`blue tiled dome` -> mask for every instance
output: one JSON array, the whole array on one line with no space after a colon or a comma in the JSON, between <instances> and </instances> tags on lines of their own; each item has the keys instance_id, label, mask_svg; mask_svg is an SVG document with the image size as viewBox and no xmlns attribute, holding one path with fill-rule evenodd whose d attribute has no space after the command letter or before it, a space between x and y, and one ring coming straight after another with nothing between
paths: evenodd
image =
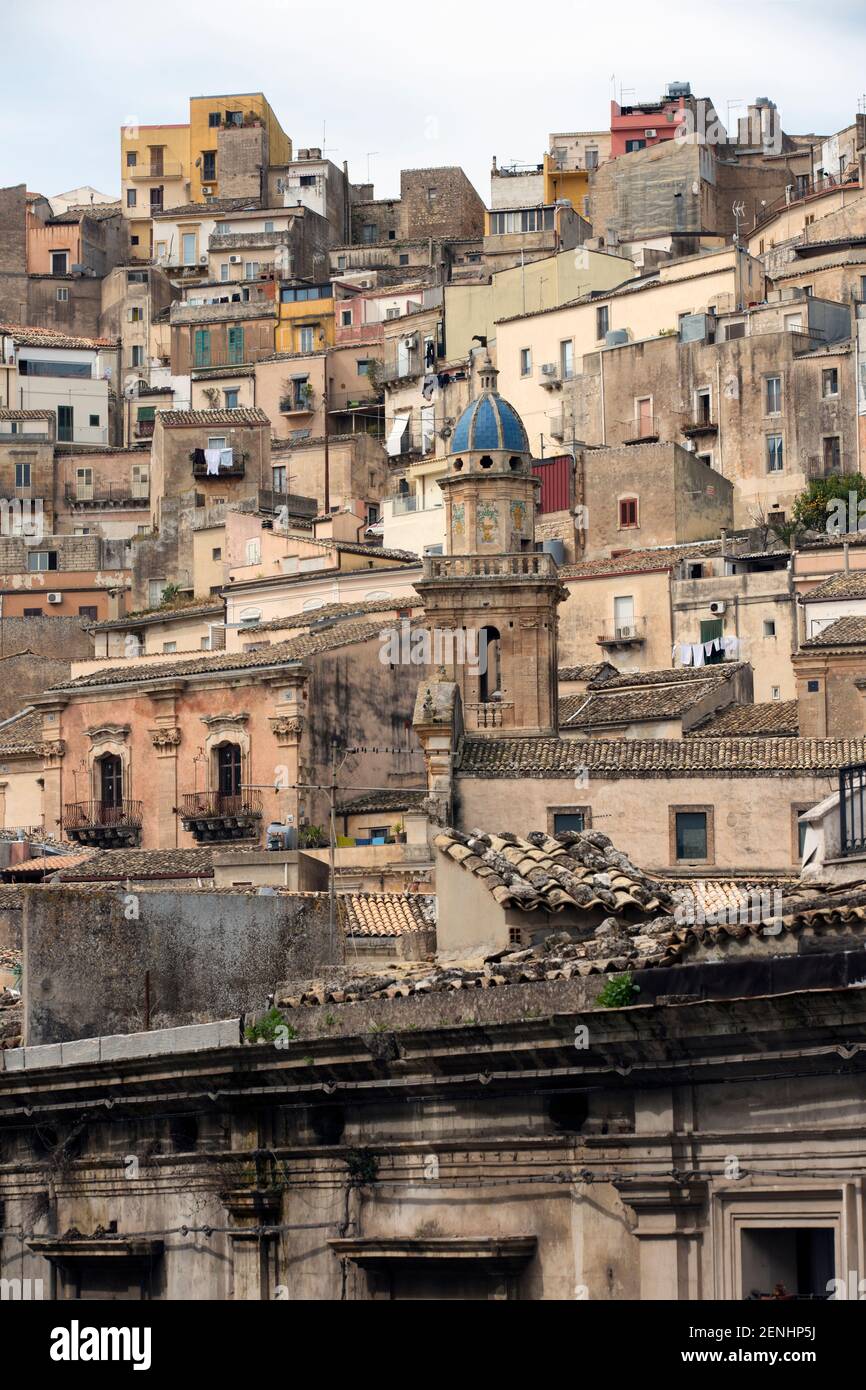
<instances>
[{"instance_id":1,"label":"blue tiled dome","mask_svg":"<svg viewBox=\"0 0 866 1390\"><path fill-rule=\"evenodd\" d=\"M494 391L486 390L466 407L456 423L450 444L450 453L455 454L467 451L505 450L513 454L529 453L528 439L522 421L514 408Z\"/></svg>"}]
</instances>

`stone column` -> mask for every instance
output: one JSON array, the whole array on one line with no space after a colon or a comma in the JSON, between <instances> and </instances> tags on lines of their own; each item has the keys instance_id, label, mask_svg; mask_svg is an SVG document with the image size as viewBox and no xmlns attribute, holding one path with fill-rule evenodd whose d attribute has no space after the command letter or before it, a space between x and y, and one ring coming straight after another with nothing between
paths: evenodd
<instances>
[{"instance_id":1,"label":"stone column","mask_svg":"<svg viewBox=\"0 0 866 1390\"><path fill-rule=\"evenodd\" d=\"M277 797L280 820L297 828L299 819L298 812L299 801L303 799L309 802L310 795L299 791L296 784L310 778L307 774L301 776L301 743L304 726L303 715L278 713L270 717L269 721L276 744L275 773L275 783L280 789Z\"/></svg>"},{"instance_id":2,"label":"stone column","mask_svg":"<svg viewBox=\"0 0 866 1390\"><path fill-rule=\"evenodd\" d=\"M155 776L153 785L147 788L156 805L156 824L155 844L143 846L149 848L169 849L177 847L179 838L179 824L175 809L179 806L180 791L178 787L178 749L181 742L181 730L173 724L164 723L149 730L155 752Z\"/></svg>"},{"instance_id":3,"label":"stone column","mask_svg":"<svg viewBox=\"0 0 866 1390\"><path fill-rule=\"evenodd\" d=\"M637 1221L633 1233L638 1241L640 1280L640 1300L697 1300L701 1298L699 1252L705 1223L700 1216L707 1203L707 1186L704 1180L639 1179L619 1182L615 1184L625 1205L631 1209Z\"/></svg>"},{"instance_id":4,"label":"stone column","mask_svg":"<svg viewBox=\"0 0 866 1390\"><path fill-rule=\"evenodd\" d=\"M44 828L46 833L62 839L63 795L62 764L66 749L62 735L61 716L62 704L43 706L43 741L41 748L43 763L43 806Z\"/></svg>"}]
</instances>

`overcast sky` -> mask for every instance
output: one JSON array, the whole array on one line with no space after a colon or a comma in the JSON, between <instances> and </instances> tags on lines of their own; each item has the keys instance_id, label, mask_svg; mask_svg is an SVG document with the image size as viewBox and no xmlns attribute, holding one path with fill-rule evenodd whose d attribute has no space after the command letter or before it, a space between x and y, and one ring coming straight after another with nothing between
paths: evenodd
<instances>
[{"instance_id":1,"label":"overcast sky","mask_svg":"<svg viewBox=\"0 0 866 1390\"><path fill-rule=\"evenodd\" d=\"M653 7L645 0L583 6L441 0L433 5L284 0L146 0L144 6L97 0L83 7L64 0L5 0L3 81L0 85L0 187L20 182L48 196L85 184L119 195L119 126L125 121L186 122L189 96L264 91L296 148L324 144L333 161L348 160L353 182L366 181L368 164L379 197L398 193L400 168L461 164L487 202L491 156L503 163L540 161L550 131L607 128L612 93L628 101L658 99L669 80L689 80L696 95L711 97L726 125L730 103L768 96L778 104L786 131L830 133L852 121L866 85L866 8L833 0L726 0Z\"/></svg>"}]
</instances>

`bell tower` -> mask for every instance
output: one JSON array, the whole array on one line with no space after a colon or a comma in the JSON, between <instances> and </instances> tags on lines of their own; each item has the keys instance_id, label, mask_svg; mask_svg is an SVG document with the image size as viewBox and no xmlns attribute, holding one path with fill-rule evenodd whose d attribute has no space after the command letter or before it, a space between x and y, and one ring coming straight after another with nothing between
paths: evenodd
<instances>
[{"instance_id":1,"label":"bell tower","mask_svg":"<svg viewBox=\"0 0 866 1390\"><path fill-rule=\"evenodd\" d=\"M449 679L460 688L466 732L553 734L557 728L557 605L566 597L552 556L535 550L535 510L540 481L533 474L527 435L517 412L497 393L497 372L488 358L480 373L481 392L463 411L452 434L447 475L439 481L444 497L448 555L425 557L423 578L414 585L424 604L427 628L450 632L443 663Z\"/></svg>"}]
</instances>

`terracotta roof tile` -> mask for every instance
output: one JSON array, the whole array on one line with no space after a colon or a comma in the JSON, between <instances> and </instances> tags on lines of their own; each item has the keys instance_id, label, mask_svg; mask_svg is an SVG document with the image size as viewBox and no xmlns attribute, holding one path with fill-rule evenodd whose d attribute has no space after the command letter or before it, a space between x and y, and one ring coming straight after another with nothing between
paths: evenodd
<instances>
[{"instance_id":1,"label":"terracotta roof tile","mask_svg":"<svg viewBox=\"0 0 866 1390\"><path fill-rule=\"evenodd\" d=\"M704 722L688 730L686 737L770 736L797 737L799 733L799 715L798 700L774 701L751 704L732 704L719 713L708 716Z\"/></svg>"},{"instance_id":2,"label":"terracotta roof tile","mask_svg":"<svg viewBox=\"0 0 866 1390\"><path fill-rule=\"evenodd\" d=\"M548 737L462 738L457 753L457 775L464 778L565 778L587 767L591 777L670 777L835 775L843 764L866 762L866 738L826 739L757 736L740 738L660 739L575 739Z\"/></svg>"},{"instance_id":3,"label":"terracotta roof tile","mask_svg":"<svg viewBox=\"0 0 866 1390\"><path fill-rule=\"evenodd\" d=\"M866 614L841 617L832 622L819 633L802 643L801 650L842 646L859 646L866 645Z\"/></svg>"},{"instance_id":4,"label":"terracotta roof tile","mask_svg":"<svg viewBox=\"0 0 866 1390\"><path fill-rule=\"evenodd\" d=\"M208 428L218 426L270 426L270 420L264 411L257 407L240 407L236 409L196 410L177 410L159 411L156 418L166 428L192 426Z\"/></svg>"},{"instance_id":5,"label":"terracotta roof tile","mask_svg":"<svg viewBox=\"0 0 866 1390\"><path fill-rule=\"evenodd\" d=\"M800 603L822 602L842 598L866 598L866 569L855 569L834 575L800 595Z\"/></svg>"},{"instance_id":6,"label":"terracotta roof tile","mask_svg":"<svg viewBox=\"0 0 866 1390\"><path fill-rule=\"evenodd\" d=\"M356 893L338 896L338 904L341 923L346 933L352 936L395 937L414 932L436 928L436 896L417 894L379 893Z\"/></svg>"},{"instance_id":7,"label":"terracotta roof tile","mask_svg":"<svg viewBox=\"0 0 866 1390\"><path fill-rule=\"evenodd\" d=\"M325 604L320 607L245 628L244 632L263 632L314 627L318 623L332 619L346 621L354 617L370 613L410 611L421 607L421 602L417 595L371 600Z\"/></svg>"},{"instance_id":8,"label":"terracotta roof tile","mask_svg":"<svg viewBox=\"0 0 866 1390\"><path fill-rule=\"evenodd\" d=\"M120 339L100 338L90 338L69 335L48 329L5 322L0 322L0 333L12 337L16 343L26 346L73 349L103 348L118 349Z\"/></svg>"},{"instance_id":9,"label":"terracotta roof tile","mask_svg":"<svg viewBox=\"0 0 866 1390\"><path fill-rule=\"evenodd\" d=\"M104 850L95 853L80 863L63 868L60 874L60 882L108 882L122 880L170 879L174 877L213 877L213 854L219 851L220 846L161 850L133 849Z\"/></svg>"},{"instance_id":10,"label":"terracotta roof tile","mask_svg":"<svg viewBox=\"0 0 866 1390\"><path fill-rule=\"evenodd\" d=\"M385 790L370 793L344 803L337 808L338 814L345 815L363 814L370 812L395 812L417 808L428 795L426 787L417 789Z\"/></svg>"},{"instance_id":11,"label":"terracotta roof tile","mask_svg":"<svg viewBox=\"0 0 866 1390\"><path fill-rule=\"evenodd\" d=\"M669 913L673 910L673 900L662 884L645 876L599 832L568 832L554 838L543 832L532 832L526 838L507 833L487 834L477 831L468 834L448 828L434 838L434 846L480 880L502 907L517 907L525 911L561 912L575 909L586 912L596 909L617 915L642 916Z\"/></svg>"},{"instance_id":12,"label":"terracotta roof tile","mask_svg":"<svg viewBox=\"0 0 866 1390\"><path fill-rule=\"evenodd\" d=\"M18 753L38 752L43 745L42 726L42 714L28 708L0 725L0 755Z\"/></svg>"},{"instance_id":13,"label":"terracotta roof tile","mask_svg":"<svg viewBox=\"0 0 866 1390\"><path fill-rule=\"evenodd\" d=\"M131 664L125 667L108 667L53 686L51 690L76 690L114 684L126 684L170 678L189 677L216 672L265 668L302 660L316 654L378 636L382 623L347 622L318 633L304 633L286 641L245 653L214 653L162 664L146 662Z\"/></svg>"},{"instance_id":14,"label":"terracotta roof tile","mask_svg":"<svg viewBox=\"0 0 866 1390\"><path fill-rule=\"evenodd\" d=\"M601 683L619 674L618 669L610 663L605 661L595 663L559 668L557 674L558 681L562 683L572 681L591 681L595 680Z\"/></svg>"}]
</instances>

